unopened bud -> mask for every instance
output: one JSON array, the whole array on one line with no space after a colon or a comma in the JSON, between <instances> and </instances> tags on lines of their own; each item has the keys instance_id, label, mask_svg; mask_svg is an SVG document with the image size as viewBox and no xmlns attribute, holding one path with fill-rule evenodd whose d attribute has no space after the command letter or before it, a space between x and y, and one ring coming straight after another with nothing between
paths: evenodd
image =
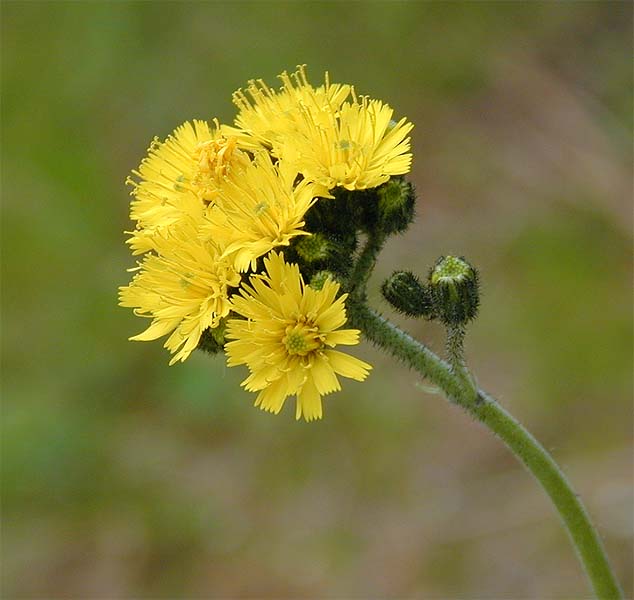
<instances>
[{"instance_id":1,"label":"unopened bud","mask_svg":"<svg viewBox=\"0 0 634 600\"><path fill-rule=\"evenodd\" d=\"M226 319L223 317L217 327L204 330L200 338L197 349L202 350L211 354L216 354L224 350L226 326Z\"/></svg>"},{"instance_id":2,"label":"unopened bud","mask_svg":"<svg viewBox=\"0 0 634 600\"><path fill-rule=\"evenodd\" d=\"M438 318L447 325L462 325L475 318L477 314L479 303L479 281L476 269L464 259L451 256L440 257L429 273L429 280L433 309Z\"/></svg>"},{"instance_id":3,"label":"unopened bud","mask_svg":"<svg viewBox=\"0 0 634 600\"><path fill-rule=\"evenodd\" d=\"M319 233L314 233L310 235L303 236L295 243L295 249L299 256L308 263L324 260L330 255L331 245L328 239L323 235Z\"/></svg>"},{"instance_id":4,"label":"unopened bud","mask_svg":"<svg viewBox=\"0 0 634 600\"><path fill-rule=\"evenodd\" d=\"M384 282L381 289L384 297L396 310L412 317L422 317L431 318L432 314L432 307L430 295L428 288L422 284L416 275L408 271L396 271Z\"/></svg>"},{"instance_id":5,"label":"unopened bud","mask_svg":"<svg viewBox=\"0 0 634 600\"><path fill-rule=\"evenodd\" d=\"M411 223L414 217L414 207L416 198L412 184L400 177L394 177L377 189L378 201L378 224L381 231L388 235L404 231Z\"/></svg>"},{"instance_id":6,"label":"unopened bud","mask_svg":"<svg viewBox=\"0 0 634 600\"><path fill-rule=\"evenodd\" d=\"M328 279L334 280L334 276L332 272L324 270L318 272L313 275L310 281L310 287L316 290L321 290Z\"/></svg>"}]
</instances>

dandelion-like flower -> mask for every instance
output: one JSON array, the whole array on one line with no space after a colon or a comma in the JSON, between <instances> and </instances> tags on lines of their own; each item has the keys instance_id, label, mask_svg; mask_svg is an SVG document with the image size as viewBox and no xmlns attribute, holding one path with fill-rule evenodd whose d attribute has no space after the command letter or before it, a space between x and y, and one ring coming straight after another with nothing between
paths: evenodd
<instances>
[{"instance_id":1,"label":"dandelion-like flower","mask_svg":"<svg viewBox=\"0 0 634 600\"><path fill-rule=\"evenodd\" d=\"M164 142L154 139L138 170L132 172L136 179L130 177L127 182L133 186L130 217L138 223L128 242L136 255L153 249L153 238L158 231L175 223L185 215L200 216L207 205L216 198L220 185L230 176L237 176L249 163L249 157L239 146L236 136L225 135L225 130L216 121L213 127L201 120L193 120L178 127Z\"/></svg>"},{"instance_id":2,"label":"dandelion-like flower","mask_svg":"<svg viewBox=\"0 0 634 600\"><path fill-rule=\"evenodd\" d=\"M238 135L242 134L241 141L246 145L253 145L270 149L284 143L286 131L294 128L294 122L299 119L302 107L308 108L314 113L335 113L350 95L353 87L347 84L332 84L326 71L323 85L314 88L308 81L305 66L299 66L295 72L290 74L285 71L279 77L282 83L280 90L274 90L261 79L251 80L245 90L237 90L233 95L234 104L238 107L239 113L235 120L237 129L233 130Z\"/></svg>"},{"instance_id":3,"label":"dandelion-like flower","mask_svg":"<svg viewBox=\"0 0 634 600\"><path fill-rule=\"evenodd\" d=\"M288 396L296 395L296 417L310 421L322 417L322 396L340 390L339 375L361 381L365 379L372 366L356 358L333 349L336 345L356 345L359 340L359 330L341 328L346 322L345 300L347 293L337 298L339 284L328 278L319 291L305 285L297 265L285 263L282 254L272 253L264 261L266 274L250 276L250 285L243 285L240 293L232 296L232 310L245 319L228 319L226 337L230 340L225 347L229 366L246 364L251 374L242 383L246 390L259 393L254 404L269 412L278 413Z\"/></svg>"},{"instance_id":4,"label":"dandelion-like flower","mask_svg":"<svg viewBox=\"0 0 634 600\"><path fill-rule=\"evenodd\" d=\"M307 178L323 185L329 189L340 186L350 190L359 190L377 187L387 181L393 176L408 173L411 167L410 139L408 135L414 126L404 118L397 122L392 120L393 110L385 103L363 97L358 101L345 103L336 114L330 114L326 122L323 114L316 116L309 108L302 109L302 120L294 132L289 132L280 153L283 158L296 165Z\"/></svg>"},{"instance_id":5,"label":"dandelion-like flower","mask_svg":"<svg viewBox=\"0 0 634 600\"><path fill-rule=\"evenodd\" d=\"M397 122L392 120L394 110L383 102L365 97L358 98L350 85L330 84L327 74L325 85L316 89L308 83L304 68L300 67L292 77L285 73L280 76L283 83L281 91L274 91L262 81L251 82L247 90L248 96L240 90L234 94L234 101L240 110L235 122L242 135L244 145L259 144L271 150L274 155L293 164L306 178L324 185L330 190L338 186L351 190L374 188L384 183L392 176L410 172L412 158L408 134L414 126L404 118Z\"/></svg>"},{"instance_id":6,"label":"dandelion-like flower","mask_svg":"<svg viewBox=\"0 0 634 600\"><path fill-rule=\"evenodd\" d=\"M235 270L230 260L222 257L222 248L212 241L200 240L194 220L188 219L158 233L154 239L154 246L158 254L146 254L141 264L130 271L136 271L131 284L120 289L120 306L133 308L136 315L152 318L152 322L146 330L130 339L140 341L150 341L171 333L164 345L173 355L170 365L178 361L184 361L197 346L203 331L209 327L217 327L221 318L228 315L230 308L228 289L240 285L240 276Z\"/></svg>"},{"instance_id":7,"label":"dandelion-like flower","mask_svg":"<svg viewBox=\"0 0 634 600\"><path fill-rule=\"evenodd\" d=\"M255 269L257 259L276 247L289 245L291 239L299 235L308 235L304 230L304 215L318 196L328 196L328 192L324 187L304 179L298 182L298 171L287 163L280 162L275 165L267 153L260 152L249 166L242 172L239 180L226 181L219 193L216 203L207 212L207 220L203 228L210 238L220 242L225 248L225 256L232 255L236 268L240 271L246 271L249 267Z\"/></svg>"}]
</instances>

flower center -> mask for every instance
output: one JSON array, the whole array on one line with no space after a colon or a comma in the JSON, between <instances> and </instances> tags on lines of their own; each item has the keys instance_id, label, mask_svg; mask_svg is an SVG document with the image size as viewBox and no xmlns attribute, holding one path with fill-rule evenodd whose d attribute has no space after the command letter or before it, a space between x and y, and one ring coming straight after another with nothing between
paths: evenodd
<instances>
[{"instance_id":1,"label":"flower center","mask_svg":"<svg viewBox=\"0 0 634 600\"><path fill-rule=\"evenodd\" d=\"M282 340L287 350L290 355L299 355L304 356L309 353L319 349L323 346L322 336L319 332L317 327L311 327L304 323L296 323L298 324L288 326L285 331L285 335Z\"/></svg>"},{"instance_id":2,"label":"flower center","mask_svg":"<svg viewBox=\"0 0 634 600\"><path fill-rule=\"evenodd\" d=\"M446 256L439 262L435 266L432 272L431 279L432 284L443 282L462 282L471 275L473 270L470 265L460 258L452 256Z\"/></svg>"},{"instance_id":3,"label":"flower center","mask_svg":"<svg viewBox=\"0 0 634 600\"><path fill-rule=\"evenodd\" d=\"M199 144L196 150L199 172L210 176L221 177L225 175L237 146L237 141L235 137L227 138L221 137L215 140L210 140Z\"/></svg>"},{"instance_id":4,"label":"flower center","mask_svg":"<svg viewBox=\"0 0 634 600\"><path fill-rule=\"evenodd\" d=\"M193 156L197 163L197 172L194 178L194 183L199 189L199 195L205 200L213 200L217 193L217 186L221 179L227 175L229 171L237 149L237 141L235 137L226 138L222 137L215 140L210 140L199 144L194 151Z\"/></svg>"}]
</instances>

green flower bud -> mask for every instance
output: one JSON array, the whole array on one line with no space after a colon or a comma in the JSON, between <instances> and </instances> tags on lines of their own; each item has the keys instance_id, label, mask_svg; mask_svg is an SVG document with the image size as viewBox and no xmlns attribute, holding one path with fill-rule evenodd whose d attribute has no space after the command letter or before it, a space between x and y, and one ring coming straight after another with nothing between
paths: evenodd
<instances>
[{"instance_id":1,"label":"green flower bud","mask_svg":"<svg viewBox=\"0 0 634 600\"><path fill-rule=\"evenodd\" d=\"M330 255L331 245L328 239L323 235L319 233L315 233L308 236L301 236L295 244L295 249L297 253L305 262L310 263L326 259Z\"/></svg>"},{"instance_id":2,"label":"green flower bud","mask_svg":"<svg viewBox=\"0 0 634 600\"><path fill-rule=\"evenodd\" d=\"M477 270L462 257L445 256L439 258L429 274L429 284L433 309L435 313L444 324L456 326L465 324L476 317L479 305L479 282Z\"/></svg>"},{"instance_id":3,"label":"green flower bud","mask_svg":"<svg viewBox=\"0 0 634 600\"><path fill-rule=\"evenodd\" d=\"M321 290L328 279L336 280L332 272L324 270L319 271L313 275L310 281L310 287L316 290Z\"/></svg>"},{"instance_id":4,"label":"green flower bud","mask_svg":"<svg viewBox=\"0 0 634 600\"><path fill-rule=\"evenodd\" d=\"M406 271L395 271L383 284L381 290L385 299L398 311L412 317L421 317L432 318L432 305L429 291L412 272Z\"/></svg>"},{"instance_id":5,"label":"green flower bud","mask_svg":"<svg viewBox=\"0 0 634 600\"><path fill-rule=\"evenodd\" d=\"M225 342L226 322L226 318L222 318L220 324L215 328L208 328L204 330L200 338L197 348L211 354L216 354L223 351Z\"/></svg>"},{"instance_id":6,"label":"green flower bud","mask_svg":"<svg viewBox=\"0 0 634 600\"><path fill-rule=\"evenodd\" d=\"M413 185L401 177L394 177L377 189L378 203L378 225L381 231L388 235L405 231L414 219L414 209L416 198Z\"/></svg>"}]
</instances>

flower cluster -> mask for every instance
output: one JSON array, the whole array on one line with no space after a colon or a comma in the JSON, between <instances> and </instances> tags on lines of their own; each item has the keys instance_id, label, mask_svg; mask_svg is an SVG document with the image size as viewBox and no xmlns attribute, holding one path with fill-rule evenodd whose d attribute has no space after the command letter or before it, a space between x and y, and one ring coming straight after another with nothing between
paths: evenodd
<instances>
[{"instance_id":1,"label":"flower cluster","mask_svg":"<svg viewBox=\"0 0 634 600\"><path fill-rule=\"evenodd\" d=\"M152 340L168 335L165 346L173 355L170 364L185 360L195 348L225 352L229 366L246 365L250 373L243 385L247 391L257 392L256 405L269 412L279 412L288 396L296 396L296 416L310 420L322 417L322 396L341 389L337 375L363 381L372 367L365 362L333 349L339 345L357 345L360 331L342 328L347 321L345 304L349 289L351 265L359 233L367 233L381 225L398 232L413 216L413 192L401 176L411 170L410 133L412 126L405 118L394 122L392 109L383 102L359 96L351 85L331 83L327 74L322 86L311 85L302 66L293 74L282 73L280 89L273 89L259 79L233 95L238 112L233 125L195 120L179 125L165 141L153 140L142 163L127 181L132 187L130 216L136 225L126 241L139 260L130 283L120 289L120 304L151 320L149 326L132 340Z\"/></svg>"}]
</instances>

